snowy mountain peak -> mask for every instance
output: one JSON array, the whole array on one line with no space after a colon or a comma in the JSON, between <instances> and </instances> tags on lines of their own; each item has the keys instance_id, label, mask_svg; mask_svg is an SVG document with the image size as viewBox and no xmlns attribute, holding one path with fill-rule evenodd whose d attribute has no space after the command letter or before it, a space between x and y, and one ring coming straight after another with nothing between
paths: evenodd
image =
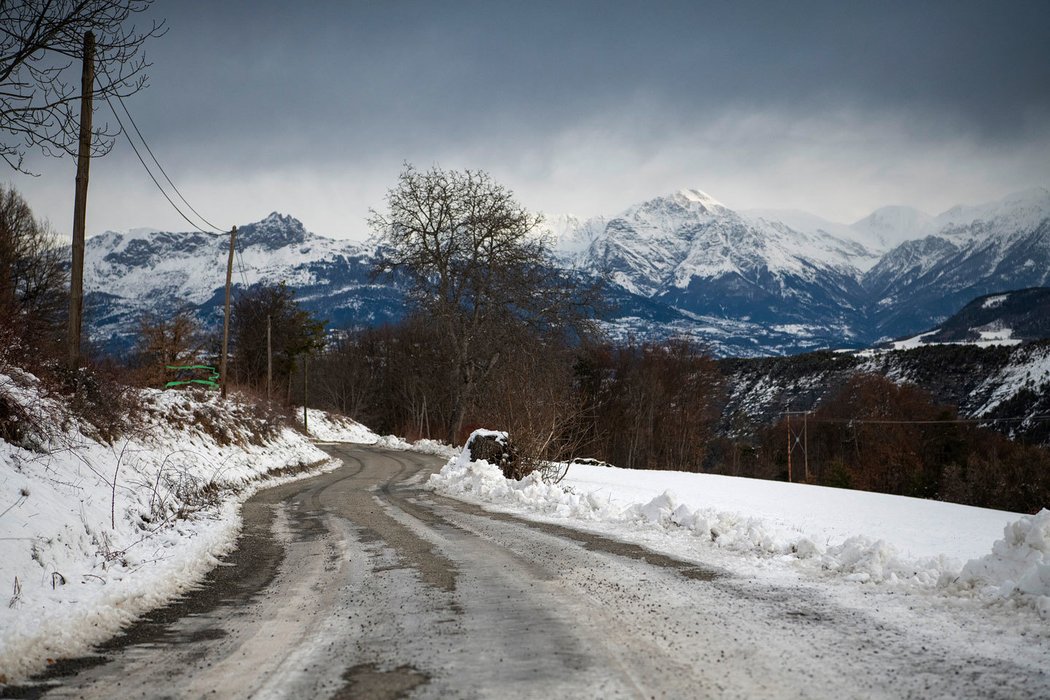
<instances>
[{"instance_id":1,"label":"snowy mountain peak","mask_svg":"<svg viewBox=\"0 0 1050 700\"><path fill-rule=\"evenodd\" d=\"M976 206L960 205L952 208L935 218L938 228L956 227L960 225L968 225L974 222L996 222L999 228L1030 229L1050 217L1050 190L1039 187L1013 193L996 201Z\"/></svg>"},{"instance_id":2,"label":"snowy mountain peak","mask_svg":"<svg viewBox=\"0 0 1050 700\"><path fill-rule=\"evenodd\" d=\"M262 220L258 222L244 226L240 231L240 236L246 246L261 246L272 250L286 246L302 243L307 239L307 233L301 221L289 215L284 215L275 211Z\"/></svg>"},{"instance_id":3,"label":"snowy mountain peak","mask_svg":"<svg viewBox=\"0 0 1050 700\"><path fill-rule=\"evenodd\" d=\"M909 240L919 239L932 232L933 217L914 207L895 205L880 207L866 217L852 224L850 228L867 237L882 250L887 250Z\"/></svg>"},{"instance_id":4,"label":"snowy mountain peak","mask_svg":"<svg viewBox=\"0 0 1050 700\"><path fill-rule=\"evenodd\" d=\"M691 204L699 204L709 208L715 207L726 209L725 205L713 197L702 191L697 189L681 189L672 195L670 198L677 203L687 206Z\"/></svg>"},{"instance_id":5,"label":"snowy mountain peak","mask_svg":"<svg viewBox=\"0 0 1050 700\"><path fill-rule=\"evenodd\" d=\"M298 220L291 216L282 214L276 211L273 211L258 224L292 226L300 228L303 228L303 224Z\"/></svg>"}]
</instances>

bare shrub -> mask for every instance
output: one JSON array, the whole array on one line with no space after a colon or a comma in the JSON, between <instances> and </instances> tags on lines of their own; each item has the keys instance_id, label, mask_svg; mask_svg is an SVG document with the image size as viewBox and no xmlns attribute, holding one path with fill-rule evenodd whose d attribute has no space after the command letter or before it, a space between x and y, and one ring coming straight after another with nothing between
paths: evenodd
<instances>
[{"instance_id":1,"label":"bare shrub","mask_svg":"<svg viewBox=\"0 0 1050 700\"><path fill-rule=\"evenodd\" d=\"M505 478L518 480L526 476L528 472L523 472L523 466L516 448L506 433L486 432L479 432L471 436L465 447L469 452L471 461L485 461L500 468Z\"/></svg>"}]
</instances>

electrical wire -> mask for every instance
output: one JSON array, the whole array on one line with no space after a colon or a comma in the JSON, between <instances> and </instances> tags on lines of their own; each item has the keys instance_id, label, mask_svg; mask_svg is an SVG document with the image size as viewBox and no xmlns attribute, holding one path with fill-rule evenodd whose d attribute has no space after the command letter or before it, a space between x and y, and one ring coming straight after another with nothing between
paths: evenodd
<instances>
[{"instance_id":1,"label":"electrical wire","mask_svg":"<svg viewBox=\"0 0 1050 700\"><path fill-rule=\"evenodd\" d=\"M239 243L239 241L235 243L235 256L237 260L240 275L245 289L249 287Z\"/></svg>"},{"instance_id":2,"label":"electrical wire","mask_svg":"<svg viewBox=\"0 0 1050 700\"><path fill-rule=\"evenodd\" d=\"M136 156L157 188L165 198L182 218L196 230L207 235L225 235L227 232L211 223L196 210L183 195L168 175L148 144L119 93L113 93L116 97L144 147L170 186L182 201L206 226L210 227L212 231L206 230L192 220L176 203L161 184L144 158L131 136L112 101L111 96L96 78L99 83L100 91L105 98L121 130ZM103 66L103 71L109 79L112 86L113 82Z\"/></svg>"},{"instance_id":3,"label":"electrical wire","mask_svg":"<svg viewBox=\"0 0 1050 700\"><path fill-rule=\"evenodd\" d=\"M196 230L207 235L219 235L215 232L206 230L202 228L188 217L171 198L161 185L141 155L133 140L131 139L109 97L106 95L106 100L129 144L150 178L164 197L184 220Z\"/></svg>"},{"instance_id":4,"label":"electrical wire","mask_svg":"<svg viewBox=\"0 0 1050 700\"><path fill-rule=\"evenodd\" d=\"M938 424L978 424L1020 422L1040 422L1050 420L1050 415L1036 415L1024 417L994 418L945 419L939 420L906 420L872 419L821 418L815 417L810 412L806 418L807 422L841 424L907 425ZM799 411L783 412L781 415L805 415L809 412Z\"/></svg>"},{"instance_id":5,"label":"electrical wire","mask_svg":"<svg viewBox=\"0 0 1050 700\"><path fill-rule=\"evenodd\" d=\"M137 125L134 119L120 95L116 94L117 99L139 138L154 162L165 178L170 186L182 201L200 220L219 233L227 233L213 224L199 213L188 201L170 178L161 164L152 151ZM113 104L110 102L111 110Z\"/></svg>"}]
</instances>

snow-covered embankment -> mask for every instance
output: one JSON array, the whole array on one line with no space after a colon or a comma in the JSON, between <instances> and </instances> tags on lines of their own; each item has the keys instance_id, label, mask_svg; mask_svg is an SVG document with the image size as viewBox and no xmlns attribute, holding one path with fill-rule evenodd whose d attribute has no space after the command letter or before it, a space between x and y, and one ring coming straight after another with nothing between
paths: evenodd
<instances>
[{"instance_id":1,"label":"snow-covered embankment","mask_svg":"<svg viewBox=\"0 0 1050 700\"><path fill-rule=\"evenodd\" d=\"M703 556L704 551L739 555L774 567L780 562L818 580L830 576L864 584L894 586L902 590L937 590L990 603L1003 602L1033 610L1050 620L1050 509L1029 516L929 500L781 482L678 472L633 470L574 464L561 484L546 483L536 473L520 481L506 480L499 469L484 461L472 462L466 449L429 480L428 487L441 493L505 511L573 526L595 529L623 540L651 544L653 532L659 532L661 548L686 557Z\"/></svg>"},{"instance_id":2,"label":"snow-covered embankment","mask_svg":"<svg viewBox=\"0 0 1050 700\"><path fill-rule=\"evenodd\" d=\"M145 390L136 397L139 409L117 438L104 439L95 425L70 409L66 399L52 395L35 377L12 368L0 375L0 399L5 440L0 440L0 585L6 593L0 605L0 683L13 682L41 669L49 660L83 653L143 612L164 603L199 581L234 544L240 526L239 503L260 486L337 466L303 434L289 427L276 427L247 403L219 401L215 395ZM359 425L354 436L368 443L376 438Z\"/></svg>"}]
</instances>

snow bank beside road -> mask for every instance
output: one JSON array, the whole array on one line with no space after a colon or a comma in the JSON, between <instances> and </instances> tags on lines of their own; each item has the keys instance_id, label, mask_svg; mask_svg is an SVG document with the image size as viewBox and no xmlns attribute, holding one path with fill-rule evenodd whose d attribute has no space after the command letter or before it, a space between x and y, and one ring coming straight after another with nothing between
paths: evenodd
<instances>
[{"instance_id":1,"label":"snow bank beside road","mask_svg":"<svg viewBox=\"0 0 1050 700\"><path fill-rule=\"evenodd\" d=\"M0 684L15 681L41 669L51 659L82 654L145 611L163 604L201 579L234 543L240 527L239 503L258 487L279 484L268 473L338 466L298 431L268 427L252 405L219 401L215 395L143 391L139 397L143 405L138 421L110 445L97 437L97 431L70 411L62 399L52 397L33 376L11 369L0 375L0 400L8 410L23 411L22 419L0 425L17 445L0 439L0 588Z\"/></svg>"},{"instance_id":2,"label":"snow bank beside road","mask_svg":"<svg viewBox=\"0 0 1050 700\"><path fill-rule=\"evenodd\" d=\"M378 435L365 426L347 417L337 415L314 409L307 409L307 433L316 440L327 442L345 442L361 444L375 444L381 439ZM302 408L295 410L296 419L300 419L302 415Z\"/></svg>"},{"instance_id":3,"label":"snow bank beside road","mask_svg":"<svg viewBox=\"0 0 1050 700\"><path fill-rule=\"evenodd\" d=\"M545 484L536 473L518 482L505 479L499 469L485 462L471 462L465 450L428 481L428 487L454 497L560 520L612 525L617 536L628 539L642 531L658 529L681 538L678 544L692 552L707 547L754 557L785 560L812 576L834 574L853 582L893 584L906 587L976 592L987 599L1008 597L1030 604L1050 619L1050 510L1031 516L934 501L770 481L677 472L646 471L574 464L561 485Z\"/></svg>"},{"instance_id":4,"label":"snow bank beside road","mask_svg":"<svg viewBox=\"0 0 1050 700\"><path fill-rule=\"evenodd\" d=\"M393 450L410 451L441 456L447 458L458 454L458 450L442 442L428 439L422 439L412 443L393 435L381 436L362 424L348 417L308 408L307 419L308 423L307 427L310 437L320 442L341 442L370 445ZM303 415L300 407L294 412L297 420Z\"/></svg>"}]
</instances>

